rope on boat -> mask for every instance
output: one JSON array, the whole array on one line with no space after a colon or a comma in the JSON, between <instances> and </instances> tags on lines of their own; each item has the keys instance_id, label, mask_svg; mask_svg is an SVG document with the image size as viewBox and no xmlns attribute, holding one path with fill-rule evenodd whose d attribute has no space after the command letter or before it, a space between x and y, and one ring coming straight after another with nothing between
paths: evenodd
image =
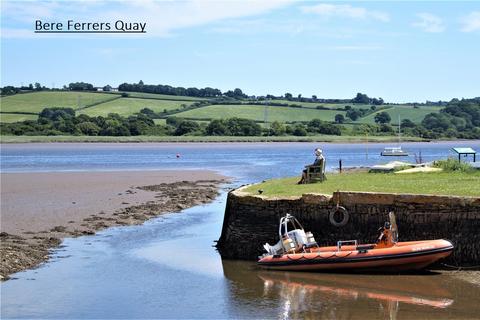
<instances>
[{"instance_id":1,"label":"rope on boat","mask_svg":"<svg viewBox=\"0 0 480 320\"><path fill-rule=\"evenodd\" d=\"M330 258L334 256L338 258L342 259L347 257L353 253L353 251L350 251L349 253L344 256L337 256L337 252L334 252L331 256L327 257L322 257L320 254L320 252L318 252L316 257L311 258L307 258L303 253L299 258L295 259L291 258L289 253L286 255L288 259L292 261L307 260L314 260L320 258L325 260Z\"/></svg>"}]
</instances>

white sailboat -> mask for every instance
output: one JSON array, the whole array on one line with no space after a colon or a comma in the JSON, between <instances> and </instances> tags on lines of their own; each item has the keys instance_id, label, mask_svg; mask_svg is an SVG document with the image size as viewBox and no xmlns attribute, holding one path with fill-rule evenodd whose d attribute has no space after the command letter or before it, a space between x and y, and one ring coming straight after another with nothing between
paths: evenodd
<instances>
[{"instance_id":1,"label":"white sailboat","mask_svg":"<svg viewBox=\"0 0 480 320\"><path fill-rule=\"evenodd\" d=\"M383 151L381 152L381 156L408 156L408 152L404 151L400 145L401 135L401 130L400 115L398 118L399 123L398 124L398 147L385 147Z\"/></svg>"}]
</instances>

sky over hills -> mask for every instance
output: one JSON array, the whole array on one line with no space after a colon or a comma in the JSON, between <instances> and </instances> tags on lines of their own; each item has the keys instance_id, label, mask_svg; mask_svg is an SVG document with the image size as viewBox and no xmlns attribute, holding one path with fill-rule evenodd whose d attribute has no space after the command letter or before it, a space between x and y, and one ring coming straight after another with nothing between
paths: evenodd
<instances>
[{"instance_id":1,"label":"sky over hills","mask_svg":"<svg viewBox=\"0 0 480 320\"><path fill-rule=\"evenodd\" d=\"M169 84L175 86L217 87L223 91L239 87L247 93L256 95L292 93L325 98L350 98L360 91L389 101L400 102L432 100L479 96L480 53L480 1L462 2L409 2L387 1L380 2L344 1L326 2L268 1L58 1L2 1L1 16L1 85L19 85L38 81L45 85L58 87L76 81L84 81L99 85L144 81L149 84ZM34 34L36 19L45 22L109 22L113 28L117 20L127 23L146 23L146 34Z\"/></svg>"}]
</instances>

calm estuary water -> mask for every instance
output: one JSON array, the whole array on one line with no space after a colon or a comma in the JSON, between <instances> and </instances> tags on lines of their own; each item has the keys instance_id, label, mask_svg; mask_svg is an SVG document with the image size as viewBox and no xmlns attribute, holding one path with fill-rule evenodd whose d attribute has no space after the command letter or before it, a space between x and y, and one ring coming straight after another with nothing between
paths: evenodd
<instances>
[{"instance_id":1,"label":"calm estuary water","mask_svg":"<svg viewBox=\"0 0 480 320\"><path fill-rule=\"evenodd\" d=\"M220 235L227 189L243 184L279 176L298 175L304 164L313 161L313 149L319 145L326 153L328 169L332 170L338 166L338 160L342 159L344 166L368 165L385 162L378 154L387 144L243 144L239 145L217 144L104 144L55 144L35 145L1 145L1 172L81 171L132 170L191 169L213 169L235 179L213 203L162 216L138 226L111 228L96 235L64 240L62 247L54 252L53 259L39 268L15 274L15 279L1 284L1 318L8 318L275 318L406 319L478 318L480 311L478 300L480 287L449 276L434 273L418 275L389 276L381 275L345 275L262 271L256 268L255 263L242 261L223 261L212 246ZM469 146L480 150L480 141L470 142L401 144L410 153L421 153L424 161L453 156L449 148L456 146Z\"/></svg>"}]
</instances>

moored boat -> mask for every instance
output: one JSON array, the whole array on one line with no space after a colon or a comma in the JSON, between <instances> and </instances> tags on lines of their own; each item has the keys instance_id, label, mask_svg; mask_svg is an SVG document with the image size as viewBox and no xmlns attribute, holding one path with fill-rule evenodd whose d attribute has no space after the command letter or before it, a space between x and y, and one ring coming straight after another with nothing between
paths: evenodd
<instances>
[{"instance_id":1,"label":"moored boat","mask_svg":"<svg viewBox=\"0 0 480 320\"><path fill-rule=\"evenodd\" d=\"M408 156L408 152L404 151L401 147L385 147L383 151L381 152L381 156Z\"/></svg>"},{"instance_id":2,"label":"moored boat","mask_svg":"<svg viewBox=\"0 0 480 320\"><path fill-rule=\"evenodd\" d=\"M265 245L267 253L260 257L258 265L265 268L281 270L302 271L321 271L378 272L393 272L424 269L437 261L450 255L454 248L451 242L442 239L404 242L398 242L398 233L394 214L390 213L390 222L386 222L378 239L375 244L358 244L357 240L338 241L337 246L319 247L310 232L305 232L299 222L291 215L284 216L280 222L279 234L281 239L275 246Z\"/></svg>"}]
</instances>

